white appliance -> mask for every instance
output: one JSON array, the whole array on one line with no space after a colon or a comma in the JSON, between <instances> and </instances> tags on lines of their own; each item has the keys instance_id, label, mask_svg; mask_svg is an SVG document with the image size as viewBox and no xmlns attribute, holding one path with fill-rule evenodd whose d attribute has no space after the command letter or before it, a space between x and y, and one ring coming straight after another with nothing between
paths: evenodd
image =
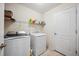
<instances>
[{"instance_id":1,"label":"white appliance","mask_svg":"<svg viewBox=\"0 0 79 59\"><path fill-rule=\"evenodd\" d=\"M13 37L5 38L4 42L6 43L4 44L7 44L5 48L4 49L4 55L7 56L29 56L30 54L30 36L17 36Z\"/></svg>"},{"instance_id":2,"label":"white appliance","mask_svg":"<svg viewBox=\"0 0 79 59\"><path fill-rule=\"evenodd\" d=\"M34 56L38 56L42 54L46 51L46 37L47 37L45 33L31 33L31 43L32 53Z\"/></svg>"}]
</instances>

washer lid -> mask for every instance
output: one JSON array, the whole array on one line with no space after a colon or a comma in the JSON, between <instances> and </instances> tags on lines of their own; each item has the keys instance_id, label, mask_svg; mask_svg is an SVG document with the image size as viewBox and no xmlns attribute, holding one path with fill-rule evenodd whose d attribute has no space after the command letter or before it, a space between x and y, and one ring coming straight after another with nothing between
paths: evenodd
<instances>
[{"instance_id":1,"label":"washer lid","mask_svg":"<svg viewBox=\"0 0 79 59\"><path fill-rule=\"evenodd\" d=\"M5 40L12 40L24 38L30 38L30 36L17 36L13 37L9 37L4 39Z\"/></svg>"}]
</instances>

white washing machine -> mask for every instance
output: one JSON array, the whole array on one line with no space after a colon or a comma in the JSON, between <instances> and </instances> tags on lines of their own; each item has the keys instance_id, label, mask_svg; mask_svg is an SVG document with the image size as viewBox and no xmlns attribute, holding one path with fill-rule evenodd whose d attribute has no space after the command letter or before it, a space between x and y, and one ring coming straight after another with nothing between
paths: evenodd
<instances>
[{"instance_id":1,"label":"white washing machine","mask_svg":"<svg viewBox=\"0 0 79 59\"><path fill-rule=\"evenodd\" d=\"M4 44L7 44L5 48L4 49L4 55L7 56L29 56L30 54L30 36L17 36L13 37L5 38L4 42L6 43Z\"/></svg>"},{"instance_id":2,"label":"white washing machine","mask_svg":"<svg viewBox=\"0 0 79 59\"><path fill-rule=\"evenodd\" d=\"M31 33L31 45L32 53L34 56L38 56L42 54L46 51L46 39L47 35L44 33Z\"/></svg>"}]
</instances>

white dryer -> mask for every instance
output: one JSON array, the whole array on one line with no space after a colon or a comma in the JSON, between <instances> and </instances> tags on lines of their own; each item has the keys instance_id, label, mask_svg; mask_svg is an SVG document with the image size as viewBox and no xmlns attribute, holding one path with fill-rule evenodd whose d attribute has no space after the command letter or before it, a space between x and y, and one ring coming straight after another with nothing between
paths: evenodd
<instances>
[{"instance_id":1,"label":"white dryer","mask_svg":"<svg viewBox=\"0 0 79 59\"><path fill-rule=\"evenodd\" d=\"M31 45L32 53L34 56L38 56L42 54L46 51L46 39L47 35L44 33L31 33Z\"/></svg>"}]
</instances>

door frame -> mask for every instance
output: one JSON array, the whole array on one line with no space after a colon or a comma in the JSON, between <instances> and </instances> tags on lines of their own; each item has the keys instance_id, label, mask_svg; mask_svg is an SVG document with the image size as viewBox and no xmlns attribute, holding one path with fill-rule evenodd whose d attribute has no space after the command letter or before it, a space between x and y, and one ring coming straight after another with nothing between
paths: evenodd
<instances>
[{"instance_id":1,"label":"door frame","mask_svg":"<svg viewBox=\"0 0 79 59\"><path fill-rule=\"evenodd\" d=\"M0 3L0 47L1 45L0 52L0 56L3 56L4 54L4 47L3 49L2 45L4 42L4 3Z\"/></svg>"}]
</instances>

